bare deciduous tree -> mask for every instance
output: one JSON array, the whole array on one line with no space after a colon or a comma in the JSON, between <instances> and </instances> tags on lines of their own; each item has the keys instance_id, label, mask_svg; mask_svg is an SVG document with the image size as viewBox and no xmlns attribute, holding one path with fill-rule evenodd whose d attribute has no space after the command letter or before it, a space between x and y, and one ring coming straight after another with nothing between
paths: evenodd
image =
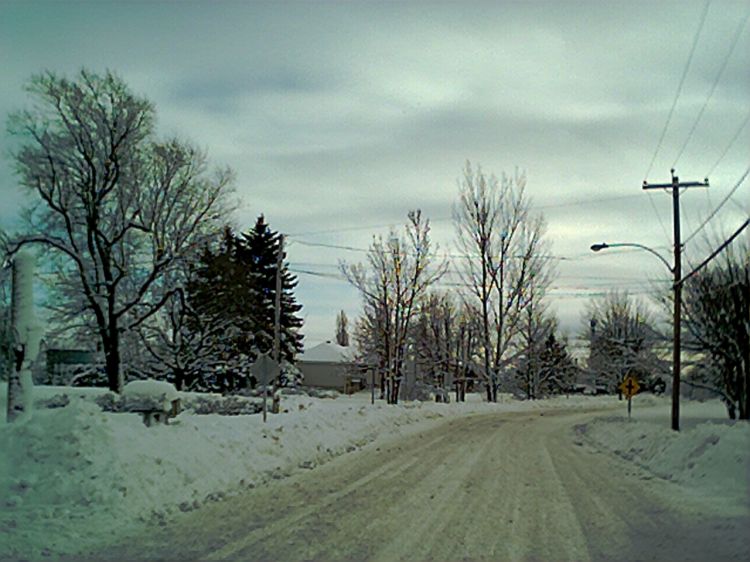
<instances>
[{"instance_id":1,"label":"bare deciduous tree","mask_svg":"<svg viewBox=\"0 0 750 562\"><path fill-rule=\"evenodd\" d=\"M430 286L444 274L446 267L445 263L435 264L435 251L431 246L429 220L424 220L420 210L409 212L404 235L400 236L393 230L386 240L379 236L374 238L367 255L368 264L341 264L341 270L349 282L358 289L363 299L365 320L358 325L358 331L367 330L370 350L376 357L388 388L385 392L390 403L397 403L406 354L410 325L417 311L417 305Z\"/></svg>"},{"instance_id":2,"label":"bare deciduous tree","mask_svg":"<svg viewBox=\"0 0 750 562\"><path fill-rule=\"evenodd\" d=\"M413 336L417 359L420 364L420 371L424 373L431 384L446 391L450 391L450 384L456 388L456 401L463 401L466 392L467 375L473 363L472 359L476 353L477 336L480 332L476 312L463 302L458 302L450 293L432 292L422 301Z\"/></svg>"},{"instance_id":3,"label":"bare deciduous tree","mask_svg":"<svg viewBox=\"0 0 750 562\"><path fill-rule=\"evenodd\" d=\"M531 297L530 289L535 283L540 289L537 294L541 295L548 284L552 274L545 255L544 222L542 216L532 216L529 202L524 193L526 181L524 175L504 176L500 182L494 175L486 175L479 166L476 170L467 161L459 186L459 202L454 207L454 220L457 236L457 248L466 257L459 272L471 296L477 302L481 313L483 374L487 384L487 399L494 402L497 398L498 375L512 360L511 354L521 324L521 313Z\"/></svg>"},{"instance_id":4,"label":"bare deciduous tree","mask_svg":"<svg viewBox=\"0 0 750 562\"><path fill-rule=\"evenodd\" d=\"M32 78L27 89L36 101L35 107L12 115L9 130L24 140L15 157L20 183L37 196L37 202L26 212L27 234L17 239L15 248L28 243L42 243L49 251L49 263L57 267L60 280L56 294L62 319L84 320L96 333L102 349L110 388L118 392L122 386L120 334L136 328L159 311L175 293L167 275L182 255L198 244L222 214L233 174L227 168L208 174L204 153L176 139L158 143L154 138L154 108L150 102L132 93L122 80L110 72L100 75L83 70L73 81L48 72Z\"/></svg>"},{"instance_id":5,"label":"bare deciduous tree","mask_svg":"<svg viewBox=\"0 0 750 562\"><path fill-rule=\"evenodd\" d=\"M185 293L184 286L187 281L172 284L176 289L160 311L138 327L136 331L139 345L147 352L137 359L136 363L142 371L157 379L164 378L175 385L178 390L202 389L203 380L207 372L215 370L213 358L216 354L216 349L221 347L223 338L234 328L223 320L200 314L191 307Z\"/></svg>"},{"instance_id":6,"label":"bare deciduous tree","mask_svg":"<svg viewBox=\"0 0 750 562\"><path fill-rule=\"evenodd\" d=\"M702 381L688 380L691 384L706 386L719 394L725 402L730 418L750 419L750 248L747 244L739 244L736 250L730 246L721 257L719 262L689 279L684 288L684 323L689 333L685 346L701 355L706 375Z\"/></svg>"},{"instance_id":7,"label":"bare deciduous tree","mask_svg":"<svg viewBox=\"0 0 750 562\"><path fill-rule=\"evenodd\" d=\"M596 384L605 387L608 392L619 392L619 385L627 374L634 374L644 386L649 386L654 378L666 374L666 364L658 355L656 346L664 338L655 328L655 322L652 315L643 303L634 300L626 293L614 291L601 298L591 301L585 314L585 326L594 328L587 335L590 342L589 370L593 373Z\"/></svg>"}]
</instances>

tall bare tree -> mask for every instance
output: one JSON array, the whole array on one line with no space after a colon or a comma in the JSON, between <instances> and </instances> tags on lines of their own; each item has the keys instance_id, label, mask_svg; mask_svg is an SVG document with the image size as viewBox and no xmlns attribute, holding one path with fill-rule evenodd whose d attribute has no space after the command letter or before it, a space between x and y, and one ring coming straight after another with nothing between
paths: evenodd
<instances>
[{"instance_id":1,"label":"tall bare tree","mask_svg":"<svg viewBox=\"0 0 750 562\"><path fill-rule=\"evenodd\" d=\"M531 287L537 286L537 295L542 295L552 275L545 253L547 246L544 238L545 224L542 217L531 213L530 203L524 192L527 179L522 175L497 177L485 174L480 167L474 168L467 162L459 183L459 200L453 211L457 247L465 259L458 271L472 298L477 302L481 313L483 368L488 400L497 401L498 374L511 362L514 343L520 329L521 313L532 297Z\"/></svg>"},{"instance_id":2,"label":"tall bare tree","mask_svg":"<svg viewBox=\"0 0 750 562\"><path fill-rule=\"evenodd\" d=\"M688 379L689 384L710 388L722 397L731 418L750 419L750 244L743 243L728 247L716 263L688 280L684 290L684 322L689 334L685 346L700 355L704 373L698 380Z\"/></svg>"},{"instance_id":3,"label":"tall bare tree","mask_svg":"<svg viewBox=\"0 0 750 562\"><path fill-rule=\"evenodd\" d=\"M26 212L27 234L16 239L15 249L26 243L42 243L49 252L49 261L59 272L57 299L64 305L58 310L68 321L82 317L97 335L104 357L110 389L118 392L122 386L120 334L136 328L152 316L176 293L167 274L181 257L198 244L222 216L233 174L226 168L209 174L204 153L179 140L156 141L154 134L154 107L149 101L134 94L121 79L109 71L101 75L83 70L72 81L49 72L31 78L27 89L36 103L34 108L11 115L9 130L23 139L15 157L19 182L36 196L36 203Z\"/></svg>"},{"instance_id":4,"label":"tall bare tree","mask_svg":"<svg viewBox=\"0 0 750 562\"><path fill-rule=\"evenodd\" d=\"M445 273L446 263L435 263L435 249L431 246L429 220L424 219L420 210L409 212L404 234L400 236L393 229L387 239L380 236L374 238L367 255L367 264L341 264L341 270L351 284L358 289L363 299L365 320L358 328L369 330L369 350L374 353L388 387L387 398L390 403L397 403L403 372L411 323L416 313L419 301L424 297L428 288Z\"/></svg>"}]
</instances>

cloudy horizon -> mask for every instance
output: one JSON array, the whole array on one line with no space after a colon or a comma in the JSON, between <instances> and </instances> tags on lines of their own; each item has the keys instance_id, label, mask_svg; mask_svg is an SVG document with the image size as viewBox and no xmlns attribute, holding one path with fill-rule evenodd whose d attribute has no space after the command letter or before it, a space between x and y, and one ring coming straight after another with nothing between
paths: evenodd
<instances>
[{"instance_id":1,"label":"cloudy horizon","mask_svg":"<svg viewBox=\"0 0 750 562\"><path fill-rule=\"evenodd\" d=\"M576 337L585 304L592 296L611 289L629 290L644 297L669 278L665 267L648 253L626 250L592 253L588 247L595 242L638 242L660 251L669 261L672 230L671 199L661 191L644 193L640 182L668 183L673 165L682 180L699 181L708 175L712 187L687 190L682 198L682 232L687 238L738 183L750 164L750 1L699 2L314 2L0 2L1 118L29 103L23 88L30 76L46 69L71 76L83 66L94 71L114 70L137 92L156 104L158 134L183 136L207 150L211 163L234 168L240 206L232 221L238 229L249 230L258 214L264 214L271 227L289 235L288 259L300 282L295 295L304 307L306 346L334 338L335 316L343 308L352 320L359 314L357 292L337 277L339 260L360 261L373 236L404 224L408 210L419 208L432 220L434 237L445 254L454 252L451 207L457 197L457 181L467 160L498 176L523 171L534 210L544 214L558 274L549 295L564 330ZM747 181L686 247L687 264L696 264L749 216ZM12 228L21 198L8 154L14 140L4 131L0 141L2 154L0 227ZM663 142L656 151L701 21L702 27Z\"/></svg>"}]
</instances>

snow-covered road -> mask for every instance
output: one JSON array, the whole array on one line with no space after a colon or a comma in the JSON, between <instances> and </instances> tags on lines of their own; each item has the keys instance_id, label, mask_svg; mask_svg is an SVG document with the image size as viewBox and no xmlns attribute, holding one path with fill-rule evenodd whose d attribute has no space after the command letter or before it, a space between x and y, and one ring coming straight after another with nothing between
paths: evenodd
<instances>
[{"instance_id":1,"label":"snow-covered road","mask_svg":"<svg viewBox=\"0 0 750 562\"><path fill-rule=\"evenodd\" d=\"M733 505L692 493L685 487L657 478L627 461L591 448L579 426L597 413L559 411L502 413L453 418L433 428L388 442L378 441L356 453L340 457L327 464L202 507L139 536L91 554L92 559L270 560L382 560L413 559L460 560L701 560L750 559L750 542L745 533L750 524L746 500Z\"/></svg>"}]
</instances>

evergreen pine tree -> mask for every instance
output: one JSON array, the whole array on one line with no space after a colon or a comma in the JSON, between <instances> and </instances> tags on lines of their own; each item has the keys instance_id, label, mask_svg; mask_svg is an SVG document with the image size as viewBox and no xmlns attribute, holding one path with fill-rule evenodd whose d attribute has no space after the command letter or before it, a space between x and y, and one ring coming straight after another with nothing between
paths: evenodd
<instances>
[{"instance_id":1,"label":"evergreen pine tree","mask_svg":"<svg viewBox=\"0 0 750 562\"><path fill-rule=\"evenodd\" d=\"M229 391L246 385L248 360L255 345L255 332L256 324L253 311L257 308L257 298L254 275L239 259L240 246L231 229L227 227L217 248L205 248L192 272L191 279L187 285L188 303L190 310L186 324L191 331L205 335L210 341L203 341L212 348L202 372L203 383L196 386L214 390Z\"/></svg>"},{"instance_id":2,"label":"evergreen pine tree","mask_svg":"<svg viewBox=\"0 0 750 562\"><path fill-rule=\"evenodd\" d=\"M188 288L189 305L196 314L191 326L196 330L209 325L213 334L219 326L221 334L212 344L214 348L213 359L207 370L209 382L206 386L224 391L231 391L248 384L250 363L260 354L273 351L277 260L281 236L278 232L272 231L261 214L252 230L239 236L235 235L229 228L225 229L221 243L215 250L205 249ZM296 277L289 272L284 253L282 257L281 283L280 356L282 362L293 364L296 355L302 348L302 335L298 332L304 321L296 315L303 308L296 301L293 291L297 284Z\"/></svg>"},{"instance_id":3,"label":"evergreen pine tree","mask_svg":"<svg viewBox=\"0 0 750 562\"><path fill-rule=\"evenodd\" d=\"M270 352L273 348L275 313L276 279L277 261L281 237L278 232L272 231L261 214L252 230L241 235L238 249L240 260L253 273L257 299L253 313L255 324L255 345L259 352ZM296 315L303 307L297 303L293 292L297 284L297 279L288 269L288 264L285 260L287 253L283 251L281 273L281 310L280 323L281 331L280 358L293 364L296 354L302 350L302 335L298 332L304 321Z\"/></svg>"},{"instance_id":4,"label":"evergreen pine tree","mask_svg":"<svg viewBox=\"0 0 750 562\"><path fill-rule=\"evenodd\" d=\"M576 363L568 351L566 341L560 341L555 337L554 333L550 333L545 341L544 346L540 354L540 367L543 383L540 391L544 394L566 393L570 391L575 381L578 370Z\"/></svg>"}]
</instances>

